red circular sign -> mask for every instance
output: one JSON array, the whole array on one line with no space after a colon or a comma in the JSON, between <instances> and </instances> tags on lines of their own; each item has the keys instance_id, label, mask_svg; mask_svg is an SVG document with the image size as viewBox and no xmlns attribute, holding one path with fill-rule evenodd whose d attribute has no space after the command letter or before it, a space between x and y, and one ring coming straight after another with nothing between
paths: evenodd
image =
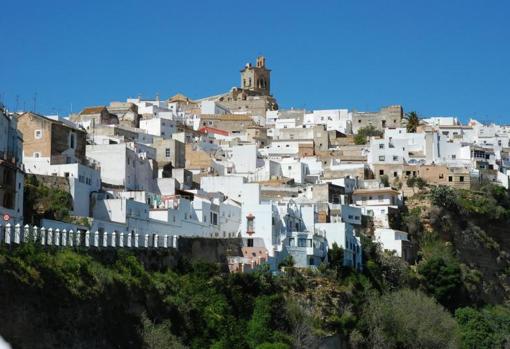
<instances>
[{"instance_id":1,"label":"red circular sign","mask_svg":"<svg viewBox=\"0 0 510 349\"><path fill-rule=\"evenodd\" d=\"M11 217L10 216L9 214L4 214L3 217L4 222L5 221L9 221Z\"/></svg>"}]
</instances>

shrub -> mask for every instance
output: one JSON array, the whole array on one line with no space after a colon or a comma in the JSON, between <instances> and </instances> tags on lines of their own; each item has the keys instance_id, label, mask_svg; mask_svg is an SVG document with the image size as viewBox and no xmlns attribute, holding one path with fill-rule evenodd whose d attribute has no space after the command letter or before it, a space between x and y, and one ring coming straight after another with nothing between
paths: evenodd
<instances>
[{"instance_id":1,"label":"shrub","mask_svg":"<svg viewBox=\"0 0 510 349\"><path fill-rule=\"evenodd\" d=\"M502 348L507 347L510 343L510 309L502 306L490 307L480 310L469 307L456 309L455 316L460 328L460 332L462 348L479 348L483 349L498 348Z\"/></svg>"},{"instance_id":2,"label":"shrub","mask_svg":"<svg viewBox=\"0 0 510 349\"><path fill-rule=\"evenodd\" d=\"M384 175L380 176L380 182L384 187L388 187L390 186L389 179L388 175Z\"/></svg>"},{"instance_id":3,"label":"shrub","mask_svg":"<svg viewBox=\"0 0 510 349\"><path fill-rule=\"evenodd\" d=\"M428 293L434 296L439 303L451 309L455 307L462 284L462 274L459 264L456 260L452 259L449 260L440 256L434 256L421 262L418 266L418 272L423 278L422 286Z\"/></svg>"},{"instance_id":4,"label":"shrub","mask_svg":"<svg viewBox=\"0 0 510 349\"><path fill-rule=\"evenodd\" d=\"M354 143L358 145L363 145L367 143L367 138L370 137L381 137L383 134L383 132L376 129L374 126L370 125L371 126L364 127L359 129L357 133L354 137Z\"/></svg>"},{"instance_id":5,"label":"shrub","mask_svg":"<svg viewBox=\"0 0 510 349\"><path fill-rule=\"evenodd\" d=\"M445 208L451 210L457 209L457 196L455 190L450 187L441 185L433 187L430 193L430 198L432 203L436 206Z\"/></svg>"},{"instance_id":6,"label":"shrub","mask_svg":"<svg viewBox=\"0 0 510 349\"><path fill-rule=\"evenodd\" d=\"M418 291L406 289L369 299L363 311L363 324L368 334L362 339L357 336L362 343L352 343L362 345L369 348L457 348L458 343L456 322L446 310L433 299Z\"/></svg>"}]
</instances>

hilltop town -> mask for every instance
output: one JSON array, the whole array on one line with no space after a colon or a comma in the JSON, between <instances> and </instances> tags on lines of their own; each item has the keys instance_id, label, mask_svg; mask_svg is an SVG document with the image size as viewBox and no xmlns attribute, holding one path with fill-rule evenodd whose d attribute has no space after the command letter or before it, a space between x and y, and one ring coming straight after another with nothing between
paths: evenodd
<instances>
[{"instance_id":1,"label":"hilltop town","mask_svg":"<svg viewBox=\"0 0 510 349\"><path fill-rule=\"evenodd\" d=\"M11 112L2 106L0 118L0 210L3 226L27 225L68 231L97 233L101 242L104 234L116 232L117 246L148 236L140 245L154 246L154 236L198 237L212 239L241 238L242 254L228 257L231 272L248 272L267 262L273 271L290 260L295 267L316 268L328 260L328 252L335 244L343 249L343 265L362 270L362 236L366 236L410 263L416 258L415 243L406 231L395 229L391 216L402 210L405 200L435 185L467 190L488 182L508 189L510 170L510 127L469 120L466 125L453 116L425 116L404 110L400 105L381 107L379 111L279 109L276 97L271 94L271 72L264 57L258 57L254 65L248 63L240 72L240 86L222 94L193 100L181 94L165 99L128 98L124 101L112 101L109 105L91 106L71 116L41 115L34 112ZM23 202L24 197L38 200L34 189L43 187L70 194L69 205L56 209L39 202Z\"/></svg>"}]
</instances>

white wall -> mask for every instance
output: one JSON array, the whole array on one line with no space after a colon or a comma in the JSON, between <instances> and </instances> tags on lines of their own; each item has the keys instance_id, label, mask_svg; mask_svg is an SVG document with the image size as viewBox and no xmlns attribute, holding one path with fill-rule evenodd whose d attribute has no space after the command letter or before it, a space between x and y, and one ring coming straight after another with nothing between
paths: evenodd
<instances>
[{"instance_id":1,"label":"white wall","mask_svg":"<svg viewBox=\"0 0 510 349\"><path fill-rule=\"evenodd\" d=\"M230 160L234 163L236 173L248 173L256 171L257 167L257 148L255 144L247 144L249 145L235 146L232 147L231 156Z\"/></svg>"},{"instance_id":2,"label":"white wall","mask_svg":"<svg viewBox=\"0 0 510 349\"><path fill-rule=\"evenodd\" d=\"M374 230L374 236L375 240L379 242L384 250L395 251L397 256L402 257L403 255L402 251L403 251L402 241L408 241L407 233L405 232L387 228L379 228Z\"/></svg>"}]
</instances>

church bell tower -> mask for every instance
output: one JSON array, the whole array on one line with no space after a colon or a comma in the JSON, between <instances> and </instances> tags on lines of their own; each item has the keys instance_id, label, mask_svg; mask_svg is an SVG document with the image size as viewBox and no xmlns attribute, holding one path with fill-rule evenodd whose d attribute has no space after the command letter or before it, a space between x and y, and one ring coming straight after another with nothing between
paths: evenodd
<instances>
[{"instance_id":1,"label":"church bell tower","mask_svg":"<svg viewBox=\"0 0 510 349\"><path fill-rule=\"evenodd\" d=\"M264 55L257 57L256 65L253 67L251 63L247 63L241 71L241 88L247 90L255 92L260 95L269 96L270 94L270 74L271 70L266 68L265 59Z\"/></svg>"}]
</instances>

